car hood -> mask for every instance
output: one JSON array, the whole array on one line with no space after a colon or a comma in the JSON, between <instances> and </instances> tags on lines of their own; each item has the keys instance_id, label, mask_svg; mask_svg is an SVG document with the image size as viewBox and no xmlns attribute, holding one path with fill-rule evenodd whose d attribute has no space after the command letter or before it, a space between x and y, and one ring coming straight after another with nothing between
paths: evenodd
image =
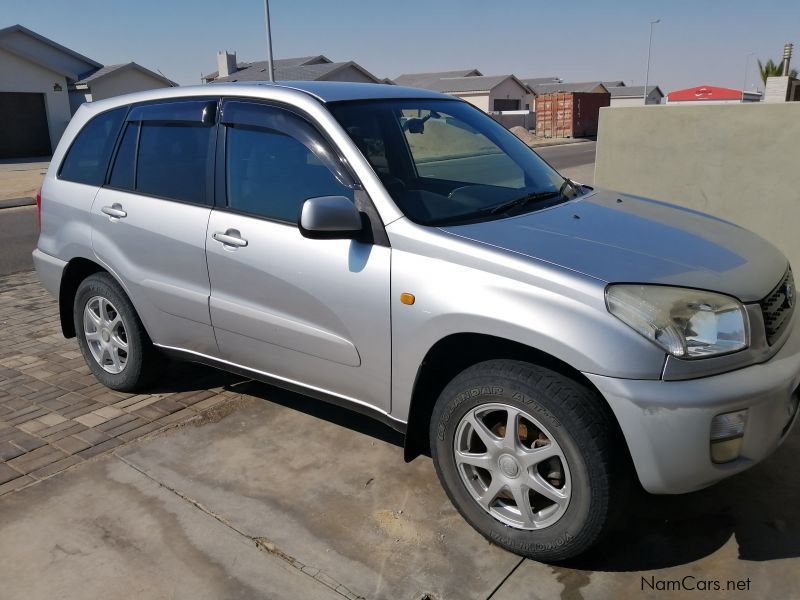
<instances>
[{"instance_id":1,"label":"car hood","mask_svg":"<svg viewBox=\"0 0 800 600\"><path fill-rule=\"evenodd\" d=\"M777 285L787 268L787 260L779 250L759 236L731 223L694 211L654 200L598 190L580 198L545 209L508 218L473 224L443 227L443 231L477 242L553 264L611 283L654 283L705 289L729 294L745 302L759 301Z\"/></svg>"}]
</instances>

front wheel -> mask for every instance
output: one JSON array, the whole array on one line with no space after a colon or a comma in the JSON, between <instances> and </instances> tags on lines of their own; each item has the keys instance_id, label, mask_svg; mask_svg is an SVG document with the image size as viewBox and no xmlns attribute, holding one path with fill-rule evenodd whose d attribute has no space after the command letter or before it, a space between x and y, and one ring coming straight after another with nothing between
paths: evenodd
<instances>
[{"instance_id":1,"label":"front wheel","mask_svg":"<svg viewBox=\"0 0 800 600\"><path fill-rule=\"evenodd\" d=\"M455 507L472 526L491 541L515 553L534 559L556 561L576 556L594 544L608 527L613 503L622 501L627 484L622 454L614 439L612 423L595 392L569 378L548 369L520 361L494 360L474 365L457 376L443 391L434 408L430 430L432 455L438 476Z\"/></svg>"}]
</instances>

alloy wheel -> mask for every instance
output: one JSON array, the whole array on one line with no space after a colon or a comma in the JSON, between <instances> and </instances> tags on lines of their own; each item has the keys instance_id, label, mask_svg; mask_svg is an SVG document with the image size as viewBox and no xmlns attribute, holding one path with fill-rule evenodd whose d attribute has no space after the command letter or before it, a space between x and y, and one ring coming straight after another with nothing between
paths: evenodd
<instances>
[{"instance_id":1,"label":"alloy wheel","mask_svg":"<svg viewBox=\"0 0 800 600\"><path fill-rule=\"evenodd\" d=\"M128 356L128 339L124 322L118 310L108 299L101 296L94 296L89 299L85 306L83 315L84 331L85 338L90 351L96 362L108 373L117 374L122 372L127 364Z\"/></svg>"},{"instance_id":2,"label":"alloy wheel","mask_svg":"<svg viewBox=\"0 0 800 600\"><path fill-rule=\"evenodd\" d=\"M512 527L527 530L540 529L552 525L564 515L570 500L571 488L570 474L564 452L547 429L528 412L507 404L494 403L481 405L471 410L459 422L454 441L454 458L460 477L473 499L491 516Z\"/></svg>"}]
</instances>

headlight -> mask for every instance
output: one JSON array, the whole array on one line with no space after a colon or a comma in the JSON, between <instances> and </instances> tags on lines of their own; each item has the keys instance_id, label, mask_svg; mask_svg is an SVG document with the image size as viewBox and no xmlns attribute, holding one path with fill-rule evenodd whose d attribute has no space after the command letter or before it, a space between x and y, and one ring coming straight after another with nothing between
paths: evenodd
<instances>
[{"instance_id":1,"label":"headlight","mask_svg":"<svg viewBox=\"0 0 800 600\"><path fill-rule=\"evenodd\" d=\"M749 343L748 321L743 305L734 298L717 293L674 287L647 285L612 285L607 288L606 301L609 312L634 329L663 348L674 356L681 358L699 358L733 352L747 347Z\"/></svg>"}]
</instances>

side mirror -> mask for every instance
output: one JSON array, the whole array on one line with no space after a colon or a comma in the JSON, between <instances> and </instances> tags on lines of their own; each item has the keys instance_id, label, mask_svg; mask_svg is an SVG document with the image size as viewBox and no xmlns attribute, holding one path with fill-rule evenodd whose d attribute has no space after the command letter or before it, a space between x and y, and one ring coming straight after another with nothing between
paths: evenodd
<instances>
[{"instance_id":1,"label":"side mirror","mask_svg":"<svg viewBox=\"0 0 800 600\"><path fill-rule=\"evenodd\" d=\"M314 239L349 239L357 237L363 231L363 226L361 214L350 199L343 196L323 196L308 199L303 203L299 224L299 228L303 236Z\"/></svg>"}]
</instances>

